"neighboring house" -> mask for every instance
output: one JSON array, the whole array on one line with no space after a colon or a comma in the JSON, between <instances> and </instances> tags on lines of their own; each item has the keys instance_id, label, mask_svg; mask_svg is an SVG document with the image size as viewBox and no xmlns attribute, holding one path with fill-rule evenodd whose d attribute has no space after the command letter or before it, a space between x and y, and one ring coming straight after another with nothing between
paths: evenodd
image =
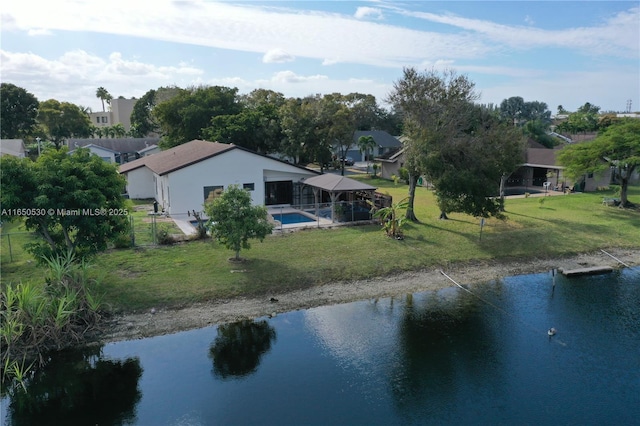
<instances>
[{"instance_id":1,"label":"neighboring house","mask_svg":"<svg viewBox=\"0 0 640 426\"><path fill-rule=\"evenodd\" d=\"M347 151L345 157L350 157L356 161L366 161L365 154L361 152L358 143L360 136L372 136L377 145L376 148L368 154L373 158L383 155L388 152L400 148L402 144L399 139L382 130L371 130L369 131L358 131L354 132L353 143ZM340 156L339 147L335 147L334 151L336 155Z\"/></svg>"},{"instance_id":2,"label":"neighboring house","mask_svg":"<svg viewBox=\"0 0 640 426\"><path fill-rule=\"evenodd\" d=\"M119 152L106 148L92 144L89 144L82 147L83 148L88 148L91 152L93 154L98 156L105 161L111 163L117 163L117 158L119 158L120 154ZM72 150L68 153L74 152L76 150Z\"/></svg>"},{"instance_id":3,"label":"neighboring house","mask_svg":"<svg viewBox=\"0 0 640 426\"><path fill-rule=\"evenodd\" d=\"M174 217L194 211L201 212L205 201L215 195L216 191L225 189L230 185L235 184L250 191L253 205L271 205L309 204L314 202L313 191L302 183L305 178L316 176L318 172L265 156L235 145L199 140L195 140L170 149L121 165L119 172L127 177L127 193L131 199L155 199L163 209Z\"/></svg>"},{"instance_id":4,"label":"neighboring house","mask_svg":"<svg viewBox=\"0 0 640 426\"><path fill-rule=\"evenodd\" d=\"M139 158L157 153L161 151L160 147L158 145L152 144L154 145L150 145L145 148L141 150L137 151L137 153L139 156Z\"/></svg>"},{"instance_id":5,"label":"neighboring house","mask_svg":"<svg viewBox=\"0 0 640 426\"><path fill-rule=\"evenodd\" d=\"M506 187L531 187L543 189L546 181L549 189L562 190L566 188L572 188L577 191L586 192L594 191L601 187L607 186L612 183L612 179L611 168L599 174L589 173L574 181L563 174L564 167L557 164L557 156L562 148L551 149L547 148L529 147L526 152L526 162L511 174L506 183Z\"/></svg>"},{"instance_id":6,"label":"neighboring house","mask_svg":"<svg viewBox=\"0 0 640 426\"><path fill-rule=\"evenodd\" d=\"M381 164L380 176L385 179L392 179L392 176L399 176L399 169L404 166L406 160L404 148L397 148L399 149L392 150L374 159Z\"/></svg>"},{"instance_id":7,"label":"neighboring house","mask_svg":"<svg viewBox=\"0 0 640 426\"><path fill-rule=\"evenodd\" d=\"M133 98L131 99L119 98L110 100L109 111L103 112L96 112L89 113L90 120L95 127L108 127L117 124L122 124L126 131L129 132L131 127L131 123L130 119L134 106L138 99Z\"/></svg>"},{"instance_id":8,"label":"neighboring house","mask_svg":"<svg viewBox=\"0 0 640 426\"><path fill-rule=\"evenodd\" d=\"M0 142L0 156L8 155L20 158L26 157L26 150L24 142L22 139L2 139Z\"/></svg>"},{"instance_id":9,"label":"neighboring house","mask_svg":"<svg viewBox=\"0 0 640 426\"><path fill-rule=\"evenodd\" d=\"M155 150L146 150L158 144L160 138L88 138L86 139L68 139L68 149L73 150L79 147L84 147L91 145L116 152L115 158L115 162L119 164L123 164L137 159Z\"/></svg>"}]
</instances>

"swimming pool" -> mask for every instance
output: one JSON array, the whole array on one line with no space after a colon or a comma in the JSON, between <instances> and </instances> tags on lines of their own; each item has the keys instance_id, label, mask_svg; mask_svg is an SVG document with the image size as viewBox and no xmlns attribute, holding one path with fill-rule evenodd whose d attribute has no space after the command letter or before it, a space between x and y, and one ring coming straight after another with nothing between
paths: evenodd
<instances>
[{"instance_id":1,"label":"swimming pool","mask_svg":"<svg viewBox=\"0 0 640 426\"><path fill-rule=\"evenodd\" d=\"M300 213L281 213L279 214L272 214L274 220L279 221L282 225L312 222L316 220Z\"/></svg>"}]
</instances>

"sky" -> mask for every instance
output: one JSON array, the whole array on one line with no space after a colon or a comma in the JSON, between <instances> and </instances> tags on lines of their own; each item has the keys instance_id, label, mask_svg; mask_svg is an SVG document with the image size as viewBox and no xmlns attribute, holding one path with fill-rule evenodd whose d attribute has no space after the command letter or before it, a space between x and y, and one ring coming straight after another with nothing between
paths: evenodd
<instances>
[{"instance_id":1,"label":"sky","mask_svg":"<svg viewBox=\"0 0 640 426\"><path fill-rule=\"evenodd\" d=\"M481 103L496 103L513 96L544 103L555 113L559 104L571 112L586 102L600 106L602 111L626 111L631 100L631 111L640 111L640 1L569 2L561 1L292 1L112 0L105 2L82 0L6 0L1 7L0 80L26 89L41 101L53 98L102 111L101 101L96 97L96 88L105 87L113 97L138 98L150 90L165 86L219 85L238 88L241 94L259 88L272 89L292 98L336 92L373 94L382 106L406 66L422 71L452 69L473 81Z\"/></svg>"}]
</instances>

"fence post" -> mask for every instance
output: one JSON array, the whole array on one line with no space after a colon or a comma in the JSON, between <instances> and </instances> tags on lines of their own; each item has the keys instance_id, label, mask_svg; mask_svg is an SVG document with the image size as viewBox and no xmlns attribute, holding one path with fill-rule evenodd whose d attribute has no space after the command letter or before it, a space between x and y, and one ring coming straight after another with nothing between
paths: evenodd
<instances>
[{"instance_id":1,"label":"fence post","mask_svg":"<svg viewBox=\"0 0 640 426\"><path fill-rule=\"evenodd\" d=\"M8 242L10 257L10 262L13 262L12 250L10 238L10 234L7 234Z\"/></svg>"},{"instance_id":2,"label":"fence post","mask_svg":"<svg viewBox=\"0 0 640 426\"><path fill-rule=\"evenodd\" d=\"M130 224L130 229L131 247L135 247L135 229L133 216L129 216Z\"/></svg>"}]
</instances>

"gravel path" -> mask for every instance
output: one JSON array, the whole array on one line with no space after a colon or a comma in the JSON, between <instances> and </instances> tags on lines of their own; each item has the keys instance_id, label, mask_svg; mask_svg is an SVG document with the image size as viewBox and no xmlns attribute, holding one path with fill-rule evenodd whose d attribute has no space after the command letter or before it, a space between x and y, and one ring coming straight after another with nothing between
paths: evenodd
<instances>
[{"instance_id":1,"label":"gravel path","mask_svg":"<svg viewBox=\"0 0 640 426\"><path fill-rule=\"evenodd\" d=\"M171 333L250 318L256 318L296 310L368 299L389 297L430 290L437 290L456 285L441 273L440 268L358 281L338 282L280 294L269 294L262 297L245 297L195 304L179 309L171 309L155 308L147 312L119 315L109 320L102 335L97 338L102 342L137 339ZM450 266L444 272L458 283L469 285L507 276L547 272L555 268L570 269L598 266L622 267L622 264L603 252L599 251L558 259L532 259L507 263L496 261L477 262ZM630 266L638 266L640 262L640 249L610 249L608 253Z\"/></svg>"}]
</instances>

